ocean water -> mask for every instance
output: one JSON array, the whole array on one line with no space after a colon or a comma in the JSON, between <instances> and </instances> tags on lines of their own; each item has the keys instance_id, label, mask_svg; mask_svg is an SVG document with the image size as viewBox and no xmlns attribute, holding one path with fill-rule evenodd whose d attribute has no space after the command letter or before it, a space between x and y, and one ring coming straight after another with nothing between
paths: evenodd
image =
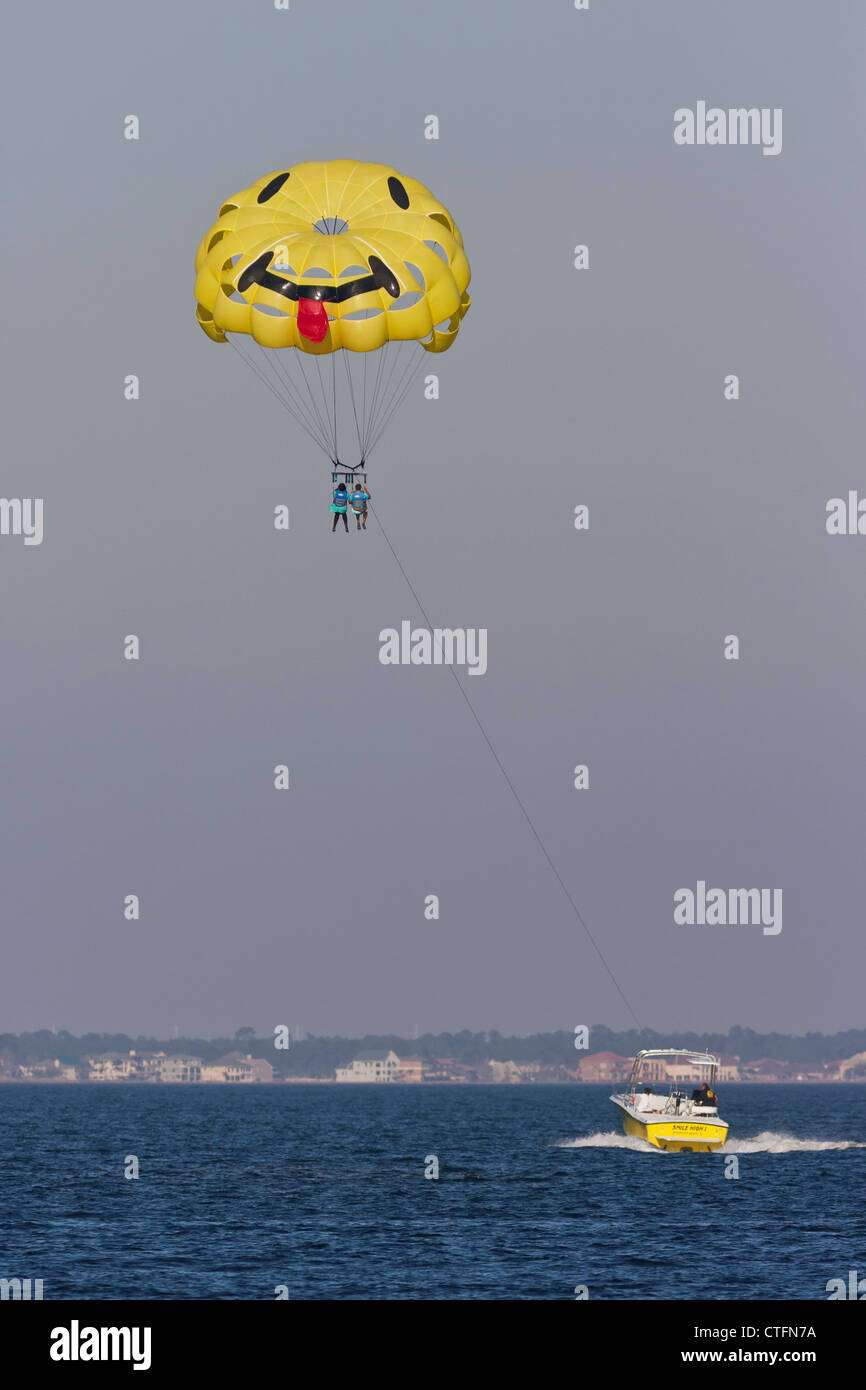
<instances>
[{"instance_id":1,"label":"ocean water","mask_svg":"<svg viewBox=\"0 0 866 1390\"><path fill-rule=\"evenodd\" d=\"M622 1134L605 1086L341 1086L193 1087L0 1085L0 1277L43 1279L45 1299L271 1299L282 1285L293 1299L574 1299L577 1286L587 1286L590 1299L826 1299L827 1280L866 1272L866 1085L722 1086L720 1111L730 1124L729 1144L717 1155L665 1154ZM126 1155L138 1156L140 1178L124 1178ZM736 1155L740 1175L726 1178L725 1154ZM438 1159L439 1179L424 1178L430 1155Z\"/></svg>"}]
</instances>

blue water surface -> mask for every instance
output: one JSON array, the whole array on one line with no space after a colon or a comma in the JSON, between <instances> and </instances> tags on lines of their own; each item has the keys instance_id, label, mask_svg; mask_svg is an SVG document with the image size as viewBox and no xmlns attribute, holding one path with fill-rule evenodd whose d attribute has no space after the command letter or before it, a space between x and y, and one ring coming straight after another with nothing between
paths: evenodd
<instances>
[{"instance_id":1,"label":"blue water surface","mask_svg":"<svg viewBox=\"0 0 866 1390\"><path fill-rule=\"evenodd\" d=\"M43 1279L45 1299L273 1299L279 1285L296 1299L572 1299L582 1285L592 1299L826 1299L827 1280L866 1273L866 1086L725 1086L720 1099L731 1137L722 1155L665 1154L622 1135L606 1086L196 1086L8 1084L1 1086L0 1277ZM126 1155L138 1156L140 1178L124 1178ZM425 1178L429 1155L438 1159L439 1179Z\"/></svg>"}]
</instances>

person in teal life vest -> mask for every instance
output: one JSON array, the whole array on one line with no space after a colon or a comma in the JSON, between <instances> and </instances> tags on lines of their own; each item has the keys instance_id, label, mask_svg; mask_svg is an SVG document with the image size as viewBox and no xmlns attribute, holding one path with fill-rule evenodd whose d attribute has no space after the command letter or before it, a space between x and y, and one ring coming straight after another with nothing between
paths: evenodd
<instances>
[{"instance_id":1,"label":"person in teal life vest","mask_svg":"<svg viewBox=\"0 0 866 1390\"><path fill-rule=\"evenodd\" d=\"M349 501L356 519L356 529L366 529L367 513L367 502L371 495L366 485L359 482L349 497Z\"/></svg>"},{"instance_id":2,"label":"person in teal life vest","mask_svg":"<svg viewBox=\"0 0 866 1390\"><path fill-rule=\"evenodd\" d=\"M332 503L330 509L333 514L332 534L336 529L338 521L342 517L346 533L348 533L347 508L347 489L345 483L340 482L334 490Z\"/></svg>"}]
</instances>

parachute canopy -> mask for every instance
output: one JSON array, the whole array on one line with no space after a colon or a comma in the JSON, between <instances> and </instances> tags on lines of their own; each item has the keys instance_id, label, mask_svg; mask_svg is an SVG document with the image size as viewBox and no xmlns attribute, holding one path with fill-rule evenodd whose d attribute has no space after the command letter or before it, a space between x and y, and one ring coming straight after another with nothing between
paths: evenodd
<instances>
[{"instance_id":1,"label":"parachute canopy","mask_svg":"<svg viewBox=\"0 0 866 1390\"><path fill-rule=\"evenodd\" d=\"M450 348L470 301L467 290L471 274L458 227L446 208L422 184L385 165L343 160L300 164L263 177L226 201L197 250L197 321L212 340L224 343L227 332L247 334L262 345L324 355L338 350L369 352L391 341L418 341L430 352Z\"/></svg>"},{"instance_id":2,"label":"parachute canopy","mask_svg":"<svg viewBox=\"0 0 866 1390\"><path fill-rule=\"evenodd\" d=\"M300 164L267 175L225 201L196 253L196 316L203 330L214 342L229 342L336 465L352 420L362 466L412 384L420 348L439 353L451 347L471 302L467 290L471 274L458 227L448 210L421 184L386 165L344 160Z\"/></svg>"}]
</instances>

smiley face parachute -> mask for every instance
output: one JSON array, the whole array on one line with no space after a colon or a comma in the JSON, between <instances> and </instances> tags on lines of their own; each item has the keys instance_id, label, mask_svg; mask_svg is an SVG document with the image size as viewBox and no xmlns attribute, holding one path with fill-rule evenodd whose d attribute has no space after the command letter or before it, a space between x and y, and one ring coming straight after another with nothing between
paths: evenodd
<instances>
[{"instance_id":1,"label":"smiley face parachute","mask_svg":"<svg viewBox=\"0 0 866 1390\"><path fill-rule=\"evenodd\" d=\"M361 469L414 380L419 346L429 352L443 352L452 345L471 302L467 289L471 275L459 230L447 209L420 183L385 165L338 160L303 164L267 175L226 201L197 250L196 318L209 339L233 345L336 466L341 468L340 448L358 446Z\"/></svg>"}]
</instances>

